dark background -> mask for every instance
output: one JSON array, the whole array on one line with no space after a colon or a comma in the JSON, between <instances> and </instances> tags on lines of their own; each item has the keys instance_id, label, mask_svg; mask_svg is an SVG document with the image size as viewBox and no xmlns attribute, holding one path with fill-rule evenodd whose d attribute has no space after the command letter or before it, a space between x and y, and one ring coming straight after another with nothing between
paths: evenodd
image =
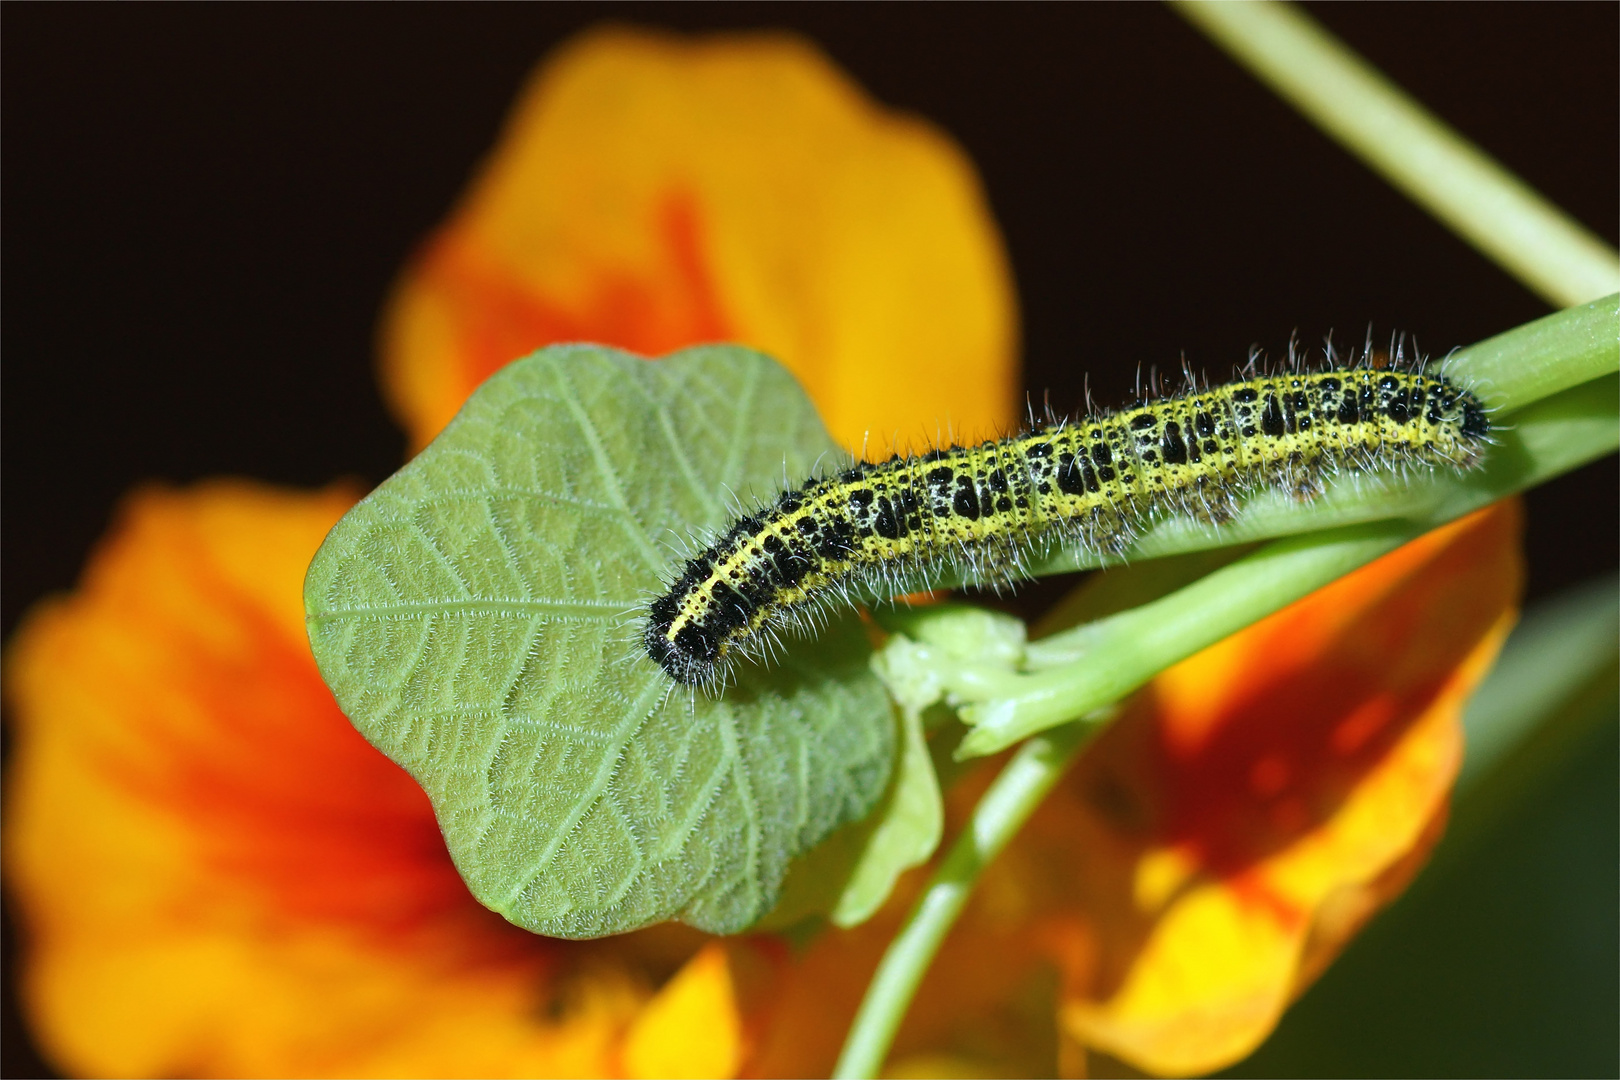
<instances>
[{"instance_id":1,"label":"dark background","mask_svg":"<svg viewBox=\"0 0 1620 1080\"><path fill-rule=\"evenodd\" d=\"M373 321L395 271L456 198L529 68L565 35L605 18L683 29L793 27L811 36L880 100L928 116L962 142L979 167L1009 248L1023 306L1026 386L1065 409L1078 403L1085 372L1101 404L1125 401L1140 363L1175 369L1181 356L1220 378L1256 343L1277 354L1295 330L1307 342L1403 329L1436 354L1545 314L1550 309L1319 134L1167 10L1152 5L842 6L108 6L7 4L0 15L0 113L4 127L3 349L0 633L43 593L68 588L122 493L139 481L234 474L311 487L345 474L375 484L400 464L404 440L383 411L372 376ZM1463 869L1405 899L1360 940L1243 1071L1279 1074L1612 1074L1620 1068L1615 747L1612 732L1546 783ZM1612 244L1620 211L1620 5L1315 5L1311 10L1407 90ZM1616 564L1619 478L1612 457L1530 495L1531 597L1544 595ZM44 1074L14 1011L7 924L4 1074Z\"/></svg>"}]
</instances>

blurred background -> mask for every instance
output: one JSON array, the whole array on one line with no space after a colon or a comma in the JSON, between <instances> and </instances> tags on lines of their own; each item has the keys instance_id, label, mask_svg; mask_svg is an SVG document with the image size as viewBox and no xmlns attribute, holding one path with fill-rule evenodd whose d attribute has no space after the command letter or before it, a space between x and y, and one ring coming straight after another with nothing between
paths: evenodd
<instances>
[{"instance_id":1,"label":"blurred background","mask_svg":"<svg viewBox=\"0 0 1620 1080\"><path fill-rule=\"evenodd\" d=\"M1063 412L1083 401L1085 374L1100 405L1125 402L1141 367L1190 365L1220 379L1256 345L1280 355L1294 331L1306 344L1406 331L1435 355L1548 313L1547 306L1366 171L1163 7L1147 5L927 6L581 5L556 6L6 6L0 20L0 112L5 128L4 367L0 633L42 594L68 588L122 493L138 481L233 474L310 487L344 475L375 485L400 464L405 441L383 410L372 373L374 319L395 272L456 198L529 69L564 37L605 19L691 31L774 26L802 31L884 103L920 113L954 135L976 162L1009 249L1022 303L1025 387ZM1547 768L1485 832L1445 845L1418 884L1370 927L1236 1075L1612 1075L1620 1071L1620 749L1612 723ZM1620 6L1568 5L1312 5L1310 11L1407 90L1612 244L1620 231ZM1620 480L1612 457L1529 495L1530 600L1611 570L1620 550ZM16 928L5 921L4 1075L51 1075L30 1045L11 991Z\"/></svg>"}]
</instances>

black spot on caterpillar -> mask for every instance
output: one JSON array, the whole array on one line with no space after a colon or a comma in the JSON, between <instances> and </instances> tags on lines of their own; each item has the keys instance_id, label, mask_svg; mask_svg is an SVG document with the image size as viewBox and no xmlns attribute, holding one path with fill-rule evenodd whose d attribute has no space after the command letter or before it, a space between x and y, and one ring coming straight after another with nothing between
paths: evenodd
<instances>
[{"instance_id":1,"label":"black spot on caterpillar","mask_svg":"<svg viewBox=\"0 0 1620 1080\"><path fill-rule=\"evenodd\" d=\"M1151 520L1182 512L1216 523L1232 517L1239 499L1262 489L1281 489L1303 500L1319 495L1325 477L1338 470L1390 470L1409 464L1465 470L1479 462L1491 427L1480 400L1445 377L1399 364L1393 368L1361 364L1252 377L1028 431L1001 440L856 465L835 475L815 478L738 518L692 559L649 607L643 638L649 657L679 684L720 684L732 654L756 652L773 630L858 584L893 585L934 568L963 561L1000 584L1024 578L1023 563L1037 543L1079 544L1099 553L1121 553Z\"/></svg>"}]
</instances>

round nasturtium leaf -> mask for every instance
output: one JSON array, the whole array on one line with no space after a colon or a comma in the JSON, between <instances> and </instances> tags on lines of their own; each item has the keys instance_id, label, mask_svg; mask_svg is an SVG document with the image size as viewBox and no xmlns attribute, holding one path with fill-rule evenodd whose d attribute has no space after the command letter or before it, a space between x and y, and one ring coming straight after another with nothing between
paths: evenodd
<instances>
[{"instance_id":1,"label":"round nasturtium leaf","mask_svg":"<svg viewBox=\"0 0 1620 1080\"><path fill-rule=\"evenodd\" d=\"M331 532L310 568L304 597L313 652L342 709L366 738L412 774L429 794L455 864L478 900L529 930L564 937L598 937L674 917L714 933L744 929L772 909L789 863L843 824L864 818L881 796L893 770L897 727L886 694L868 668L870 649L858 620L847 616L764 665L739 664L723 693L677 686L648 659L640 642L641 613L697 537L839 454L801 389L776 361L738 346L704 346L652 361L595 345L545 348L492 376L428 449L351 510Z\"/></svg>"}]
</instances>

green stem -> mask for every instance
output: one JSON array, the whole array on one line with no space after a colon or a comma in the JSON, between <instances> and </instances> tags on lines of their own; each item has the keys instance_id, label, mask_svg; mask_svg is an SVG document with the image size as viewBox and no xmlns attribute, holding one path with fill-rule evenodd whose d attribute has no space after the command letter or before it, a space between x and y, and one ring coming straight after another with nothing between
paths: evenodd
<instances>
[{"instance_id":1,"label":"green stem","mask_svg":"<svg viewBox=\"0 0 1620 1080\"><path fill-rule=\"evenodd\" d=\"M1032 734L1115 702L1168 667L1411 540L1420 531L1406 522L1377 522L1277 541L1161 599L1072 631L1076 655L1061 666L1029 674L1007 673L993 683L982 680L976 688L977 703L962 705L958 713L972 728L957 750L960 757L991 754Z\"/></svg>"},{"instance_id":2,"label":"green stem","mask_svg":"<svg viewBox=\"0 0 1620 1080\"><path fill-rule=\"evenodd\" d=\"M1592 304L1502 335L1453 357L1452 368L1510 420L1485 469L1470 478L1434 477L1390 484L1365 493L1343 484L1311 508L1248 506L1238 526L1216 532L1183 522L1162 522L1131 549L1132 557L1150 558L1336 526L1331 531L1275 542L1174 593L1041 643L1040 653L1056 666L1026 674L956 663L939 677L965 676L980 696L964 710L976 724L962 750L983 753L1045 726L1048 731L1024 743L981 801L882 960L854 1022L834 1074L841 1077L876 1076L924 973L981 874L1059 779L1096 723L1050 725L1114 701L1159 669L1389 550L1408 536L1612 451L1616 444L1616 303L1620 266L1616 253L1400 91L1305 15L1283 4L1174 1L1178 9L1299 109L1489 257L1558 305ZM1096 559L1068 551L1037 563L1036 575L1095 565Z\"/></svg>"},{"instance_id":3,"label":"green stem","mask_svg":"<svg viewBox=\"0 0 1620 1080\"><path fill-rule=\"evenodd\" d=\"M1499 786L1484 780L1522 757L1523 747L1546 728L1547 721L1615 665L1620 645L1620 614L1616 605L1618 578L1613 573L1565 593L1528 611L1509 639L1493 669L1471 700L1464 718L1468 750L1457 782L1457 794L1479 798L1481 792Z\"/></svg>"},{"instance_id":4,"label":"green stem","mask_svg":"<svg viewBox=\"0 0 1620 1080\"><path fill-rule=\"evenodd\" d=\"M1557 307L1579 304L1620 289L1620 256L1610 247L1410 97L1310 17L1292 5L1224 0L1171 0L1180 13L1305 116L1499 266Z\"/></svg>"},{"instance_id":5,"label":"green stem","mask_svg":"<svg viewBox=\"0 0 1620 1080\"><path fill-rule=\"evenodd\" d=\"M876 1077L919 983L982 872L1002 850L1061 777L1094 727L1086 724L1072 724L1025 743L1008 763L975 808L971 819L936 870L900 932L891 943L870 983L833 1073L838 1078Z\"/></svg>"},{"instance_id":6,"label":"green stem","mask_svg":"<svg viewBox=\"0 0 1620 1080\"><path fill-rule=\"evenodd\" d=\"M1620 368L1620 295L1610 294L1586 304L1535 320L1453 353L1444 369L1479 394L1488 406L1508 413Z\"/></svg>"},{"instance_id":7,"label":"green stem","mask_svg":"<svg viewBox=\"0 0 1620 1080\"><path fill-rule=\"evenodd\" d=\"M1470 476L1421 478L1392 493L1354 491L1336 510L1333 496L1308 508L1281 508L1282 524L1250 505L1237 525L1216 533L1171 522L1150 533L1132 552L1162 554L1232 544L1286 531L1288 515L1303 515L1307 525L1340 527L1276 541L1183 586L1150 601L1044 639L1024 650L1024 671L975 648L946 650L920 674L942 687L973 726L958 755L987 754L1045 728L1046 733L1025 743L975 812L886 954L856 1018L838 1065L838 1076L875 1076L923 974L983 869L1045 795L1096 723L1062 723L1112 703L1171 664L1388 551L1413 535L1613 451L1620 442L1615 406L1620 384L1610 299L1512 331L1474 348L1461 360L1478 366L1478 377L1498 379L1499 403L1515 407L1484 469ZM977 614L958 605L908 612L894 628L914 638L938 637L928 623L968 625ZM1348 525L1333 521L1335 513L1353 518ZM1354 519L1366 512L1381 520Z\"/></svg>"},{"instance_id":8,"label":"green stem","mask_svg":"<svg viewBox=\"0 0 1620 1080\"><path fill-rule=\"evenodd\" d=\"M1049 791L1097 723L1056 724L1111 703L1167 666L1390 550L1422 530L1561 473L1620 445L1614 407L1620 381L1614 374L1557 393L1521 410L1477 484L1449 497L1420 503L1410 515L1279 540L1156 600L1042 640L1027 652L1048 666L1028 674L952 656L934 675L957 699L972 698L960 711L975 727L964 740L959 754L989 753L1041 729L1048 730L1024 743L978 807L885 955L850 1032L835 1076L875 1076L923 975L980 874ZM959 605L908 612L906 633L928 637L928 620L962 621L973 614Z\"/></svg>"}]
</instances>

